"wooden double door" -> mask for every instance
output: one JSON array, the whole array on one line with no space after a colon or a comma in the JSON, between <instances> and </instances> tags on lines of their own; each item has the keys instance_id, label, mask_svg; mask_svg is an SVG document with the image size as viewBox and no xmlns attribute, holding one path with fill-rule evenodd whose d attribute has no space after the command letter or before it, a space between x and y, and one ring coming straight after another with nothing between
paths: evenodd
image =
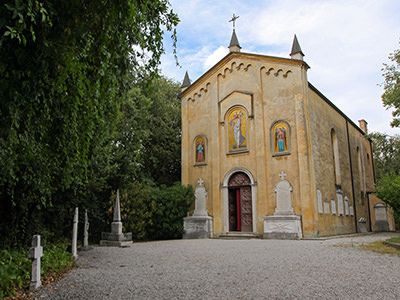
<instances>
[{"instance_id":1,"label":"wooden double door","mask_svg":"<svg viewBox=\"0 0 400 300\"><path fill-rule=\"evenodd\" d=\"M229 231L248 232L253 232L252 215L252 200L251 183L249 178L244 172L238 172L233 174L229 180L228 188L229 192Z\"/></svg>"}]
</instances>

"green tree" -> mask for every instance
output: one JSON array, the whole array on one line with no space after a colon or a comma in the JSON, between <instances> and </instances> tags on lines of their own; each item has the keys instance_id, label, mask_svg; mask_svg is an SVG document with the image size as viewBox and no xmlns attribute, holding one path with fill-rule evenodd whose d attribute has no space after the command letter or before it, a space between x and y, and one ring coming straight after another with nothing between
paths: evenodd
<instances>
[{"instance_id":1,"label":"green tree","mask_svg":"<svg viewBox=\"0 0 400 300\"><path fill-rule=\"evenodd\" d=\"M45 0L5 0L0 5L0 217L0 234L7 245L29 240L32 233L42 228L44 219L51 220L47 227L64 229L75 205L92 208L94 214L100 214L92 200L105 198L105 190L110 190L108 179L113 170L110 163L113 152L112 137L115 131L120 99L125 97L131 83L129 73L139 76L142 70L155 71L164 50L162 40L164 30L172 31L172 40L176 42L175 27L178 22L177 16L170 8L167 0L82 1L78 0L65 1Z\"/></svg>"},{"instance_id":2,"label":"green tree","mask_svg":"<svg viewBox=\"0 0 400 300\"><path fill-rule=\"evenodd\" d=\"M112 164L114 167L114 173L110 180L111 186L115 189L120 188L124 188L142 177L141 175L145 159L143 151L143 144L150 138L151 130L148 125L149 120L151 116L149 109L151 101L143 92L141 88L134 87L128 92L128 96L122 101L115 135L113 139L113 149Z\"/></svg>"},{"instance_id":3,"label":"green tree","mask_svg":"<svg viewBox=\"0 0 400 300\"><path fill-rule=\"evenodd\" d=\"M381 199L392 207L395 213L396 223L400 225L400 175L389 174L377 181L376 188L376 193L378 198Z\"/></svg>"},{"instance_id":4,"label":"green tree","mask_svg":"<svg viewBox=\"0 0 400 300\"><path fill-rule=\"evenodd\" d=\"M374 159L375 167L375 171L376 179L379 180L384 177L388 175L400 175L400 136L397 135L393 136L377 132L375 132L368 135L368 136L372 141Z\"/></svg>"},{"instance_id":5,"label":"green tree","mask_svg":"<svg viewBox=\"0 0 400 300\"><path fill-rule=\"evenodd\" d=\"M400 135L391 136L376 132L368 135L368 136L373 142L373 150L375 166L376 180L376 191L377 197L383 200L393 208L397 224L400 224Z\"/></svg>"},{"instance_id":6,"label":"green tree","mask_svg":"<svg viewBox=\"0 0 400 300\"><path fill-rule=\"evenodd\" d=\"M163 77L150 77L146 75L135 81L135 87L130 90L126 99L122 102L115 136L113 142L113 173L110 178L110 186L121 189L121 207L123 223L127 230L132 232L135 240L169 239L182 237L183 229L183 218L187 213L193 198L193 190L182 186L179 182L181 171L181 132L180 125L181 115L180 102L177 97L180 91L179 84Z\"/></svg>"},{"instance_id":7,"label":"green tree","mask_svg":"<svg viewBox=\"0 0 400 300\"><path fill-rule=\"evenodd\" d=\"M147 125L151 130L150 137L143 142L143 153L144 159L143 164L144 168L143 170L146 178L150 178L160 184L172 185L175 181L180 181L181 177L181 104L178 98L180 91L179 84L162 77L158 80L154 80L148 85L142 83L142 88L147 97L151 99L151 104L148 109L151 117L148 121Z\"/></svg>"},{"instance_id":8,"label":"green tree","mask_svg":"<svg viewBox=\"0 0 400 300\"><path fill-rule=\"evenodd\" d=\"M383 86L384 88L384 92L382 96L383 104L387 109L394 109L392 113L393 117L393 121L391 123L391 127L400 127L400 49L398 49L389 55L389 59L394 63L392 64L384 64L384 67L382 69L384 80Z\"/></svg>"},{"instance_id":9,"label":"green tree","mask_svg":"<svg viewBox=\"0 0 400 300\"><path fill-rule=\"evenodd\" d=\"M115 177L111 179L113 188L124 188L134 181L150 180L160 184L171 185L175 182L180 180L181 168L181 110L180 101L177 97L180 89L178 84L163 77L147 77L136 82L136 86L129 91L128 96L122 103L116 133L113 142L114 147L113 154L113 163L116 169Z\"/></svg>"}]
</instances>

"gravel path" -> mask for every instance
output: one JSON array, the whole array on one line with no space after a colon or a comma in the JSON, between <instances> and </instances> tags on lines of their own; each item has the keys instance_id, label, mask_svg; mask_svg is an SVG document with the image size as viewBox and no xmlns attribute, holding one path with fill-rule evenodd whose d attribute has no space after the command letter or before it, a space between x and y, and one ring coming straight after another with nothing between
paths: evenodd
<instances>
[{"instance_id":1,"label":"gravel path","mask_svg":"<svg viewBox=\"0 0 400 300\"><path fill-rule=\"evenodd\" d=\"M52 285L39 289L33 297L39 299L400 299L400 256L381 254L363 250L356 246L350 246L400 235L399 233L384 233L323 240L304 240L298 241L253 239L249 240L183 240L140 243L135 243L130 248L94 247L91 251L80 252L78 262L81 267L74 270L62 280ZM339 247L345 243L351 247Z\"/></svg>"}]
</instances>

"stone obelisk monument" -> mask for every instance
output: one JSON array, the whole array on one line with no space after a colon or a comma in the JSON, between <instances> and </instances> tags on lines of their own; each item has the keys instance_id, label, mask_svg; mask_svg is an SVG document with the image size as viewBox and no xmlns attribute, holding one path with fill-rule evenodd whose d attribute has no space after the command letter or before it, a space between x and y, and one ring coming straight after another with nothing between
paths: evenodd
<instances>
[{"instance_id":1,"label":"stone obelisk monument","mask_svg":"<svg viewBox=\"0 0 400 300\"><path fill-rule=\"evenodd\" d=\"M122 224L121 220L120 207L119 190L117 190L117 194L113 214L113 221L111 224L111 233L106 232L102 232L102 238L100 242L100 246L110 246L129 247L132 243L132 233L122 233Z\"/></svg>"}]
</instances>

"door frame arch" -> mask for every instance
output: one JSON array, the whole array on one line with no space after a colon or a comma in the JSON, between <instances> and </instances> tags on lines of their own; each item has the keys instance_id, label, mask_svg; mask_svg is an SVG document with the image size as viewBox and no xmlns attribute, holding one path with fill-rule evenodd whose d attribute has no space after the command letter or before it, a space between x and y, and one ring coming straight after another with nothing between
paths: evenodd
<instances>
[{"instance_id":1,"label":"door frame arch","mask_svg":"<svg viewBox=\"0 0 400 300\"><path fill-rule=\"evenodd\" d=\"M250 171L244 168L238 167L232 169L225 174L221 188L222 193L223 205L223 213L224 233L229 233L229 190L228 192L229 184L229 180L234 173L243 172L249 177L250 181L252 201L252 232L255 233L256 231L256 210L257 188L257 184L254 180L254 178Z\"/></svg>"}]
</instances>

